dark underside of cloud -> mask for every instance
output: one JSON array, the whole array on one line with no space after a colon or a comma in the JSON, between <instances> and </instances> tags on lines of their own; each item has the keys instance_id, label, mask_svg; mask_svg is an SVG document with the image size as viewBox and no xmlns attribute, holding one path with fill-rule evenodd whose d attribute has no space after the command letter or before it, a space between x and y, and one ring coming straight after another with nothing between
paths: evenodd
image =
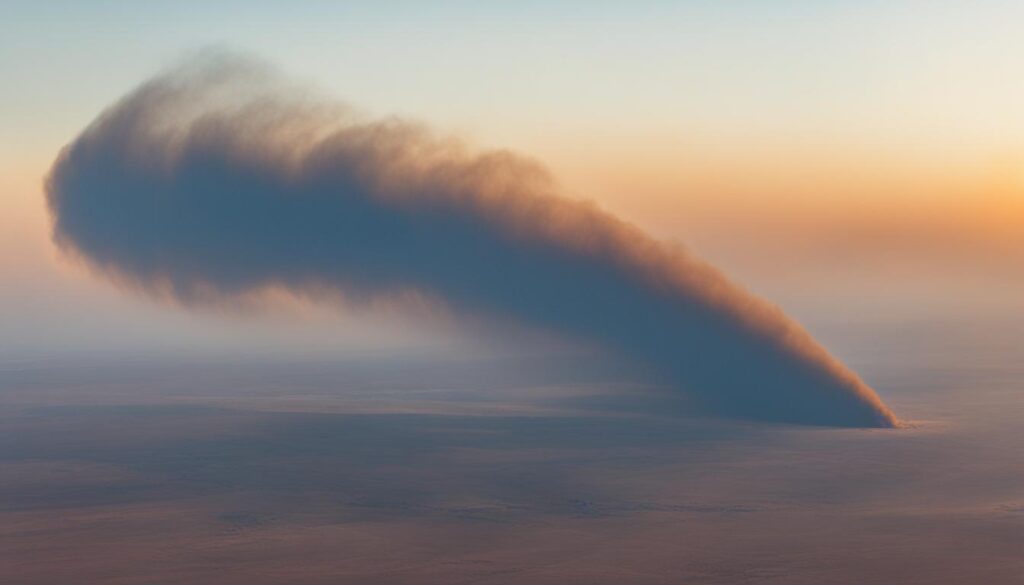
<instances>
[{"instance_id":1,"label":"dark underside of cloud","mask_svg":"<svg viewBox=\"0 0 1024 585\"><path fill-rule=\"evenodd\" d=\"M412 292L443 303L455 314L517 323L596 343L654 369L698 408L718 415L801 424L876 427L895 426L896 420L875 393L776 308L742 290L710 266L591 205L559 198L542 167L506 152L474 154L415 125L393 120L363 120L341 107L283 91L269 75L236 58L206 58L151 79L105 112L60 154L48 180L48 194L57 242L122 283L190 303L208 298L231 299L278 286L300 293L327 293L350 304Z\"/></svg>"}]
</instances>

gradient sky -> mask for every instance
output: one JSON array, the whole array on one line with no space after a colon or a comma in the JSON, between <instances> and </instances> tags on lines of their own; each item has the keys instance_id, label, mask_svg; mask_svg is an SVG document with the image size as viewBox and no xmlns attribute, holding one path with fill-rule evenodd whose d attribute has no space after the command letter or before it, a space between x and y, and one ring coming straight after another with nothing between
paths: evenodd
<instances>
[{"instance_id":1,"label":"gradient sky","mask_svg":"<svg viewBox=\"0 0 1024 585\"><path fill-rule=\"evenodd\" d=\"M484 147L507 147L536 157L551 168L569 196L591 199L667 239L682 241L801 318L813 320L841 305L843 318L947 312L952 308L999 315L1023 308L1024 282L1024 80L1018 70L1024 51L1024 6L1017 2L560 2L479 3L447 2L305 3L283 9L266 2L191 2L146 6L128 2L5 2L0 35L0 350L71 348L122 347L259 346L281 344L357 347L419 344L430 335L389 318L341 316L319 307L290 306L268 317L194 315L127 296L58 256L51 244L40 182L59 150L103 109L139 82L196 48L219 44L265 57L290 74L373 114L407 115Z\"/></svg>"}]
</instances>

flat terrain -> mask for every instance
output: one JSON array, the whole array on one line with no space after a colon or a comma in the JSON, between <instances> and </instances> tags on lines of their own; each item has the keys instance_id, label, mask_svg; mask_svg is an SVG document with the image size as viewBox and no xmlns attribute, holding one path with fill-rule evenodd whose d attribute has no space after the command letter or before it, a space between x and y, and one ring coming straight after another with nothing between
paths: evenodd
<instances>
[{"instance_id":1,"label":"flat terrain","mask_svg":"<svg viewBox=\"0 0 1024 585\"><path fill-rule=\"evenodd\" d=\"M1024 571L1024 437L1019 430L1024 364L1018 345L926 330L890 337L883 348L870 337L849 342L846 356L915 427L896 431L841 430L748 424L687 417L629 374L585 359L456 360L387 358L331 360L68 357L4 359L0 387L0 581L9 585L72 583L147 584L460 584L901 583L1020 584Z\"/></svg>"}]
</instances>

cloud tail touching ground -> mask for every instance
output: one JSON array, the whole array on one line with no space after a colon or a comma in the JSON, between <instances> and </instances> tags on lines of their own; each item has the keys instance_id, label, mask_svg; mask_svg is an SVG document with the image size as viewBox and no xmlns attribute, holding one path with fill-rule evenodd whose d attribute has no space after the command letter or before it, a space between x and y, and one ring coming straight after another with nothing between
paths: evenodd
<instances>
[{"instance_id":1,"label":"cloud tail touching ground","mask_svg":"<svg viewBox=\"0 0 1024 585\"><path fill-rule=\"evenodd\" d=\"M891 427L898 421L877 394L778 309L737 286L712 267L592 205L559 197L547 173L536 163L506 152L474 153L415 124L391 119L367 120L332 102L285 89L266 68L237 57L207 55L149 80L106 111L61 152L48 177L47 191L57 243L117 281L188 303L210 297L231 299L278 286L301 294L326 291L356 307L363 301L414 291L443 303L455 314L513 322L593 342L654 369L699 409L718 415L777 422L850 427Z\"/></svg>"}]
</instances>

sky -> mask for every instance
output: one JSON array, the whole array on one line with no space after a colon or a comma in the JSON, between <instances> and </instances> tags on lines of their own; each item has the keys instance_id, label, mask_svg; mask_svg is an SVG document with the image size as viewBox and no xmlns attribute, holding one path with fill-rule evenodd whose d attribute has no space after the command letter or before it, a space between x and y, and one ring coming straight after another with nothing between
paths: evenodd
<instances>
[{"instance_id":1,"label":"sky","mask_svg":"<svg viewBox=\"0 0 1024 585\"><path fill-rule=\"evenodd\" d=\"M509 148L546 164L568 197L591 200L663 239L689 246L745 285L783 306L815 331L832 320L925 319L935 315L998 319L1019 312L1024 294L1024 80L1016 73L1024 43L1018 32L1024 9L1016 2L745 2L724 4L712 2L486 3L454 2L306 3L285 9L263 2L187 2L144 6L126 2L14 2L6 3L0 31L0 313L0 346L4 351L115 348L273 347L329 348L422 347L459 334L392 315L356 315L294 301L255 316L225 309L201 316L123 294L59 253L52 244L41 183L60 149L105 108L151 74L206 46L220 46L264 57L296 80L373 115L410 117L482 148Z\"/></svg>"}]
</instances>

